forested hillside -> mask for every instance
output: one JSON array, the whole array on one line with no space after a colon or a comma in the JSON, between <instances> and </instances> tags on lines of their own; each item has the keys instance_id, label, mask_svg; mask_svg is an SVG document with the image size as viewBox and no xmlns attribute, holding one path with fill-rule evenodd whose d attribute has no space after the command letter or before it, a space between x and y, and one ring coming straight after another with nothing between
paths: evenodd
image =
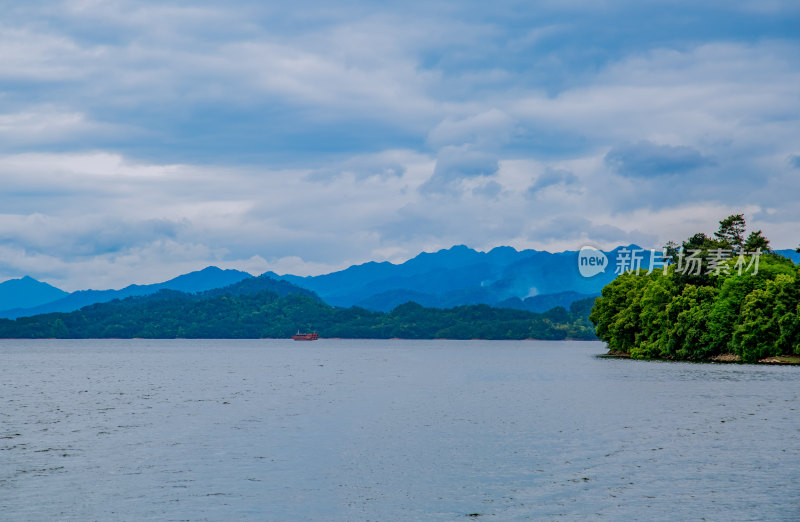
<instances>
[{"instance_id":1,"label":"forested hillside","mask_svg":"<svg viewBox=\"0 0 800 522\"><path fill-rule=\"evenodd\" d=\"M597 299L591 314L599 338L607 343L610 350L640 358L663 358L681 360L707 360L723 354L732 354L746 362L754 362L765 358L800 354L800 270L789 258L770 252L768 240L758 230L745 237L745 221L741 214L721 220L719 231L712 237L699 232L680 245L672 243L666 247L674 260L665 273L658 269L649 274L642 270L622 274L602 290L602 297Z\"/></svg>"},{"instance_id":2,"label":"forested hillside","mask_svg":"<svg viewBox=\"0 0 800 522\"><path fill-rule=\"evenodd\" d=\"M370 338L543 339L594 339L594 332L588 316L593 299L575 302L569 310L560 307L542 314L518 310L493 308L486 305L464 306L447 309L432 309L408 302L388 313L376 312L357 307L339 308L327 305L310 291L298 288L285 281L276 281L264 276L245 280L232 286L197 294L190 294L166 290L150 296L130 298L89 306L75 312L48 314L11 320L0 320L0 337L31 338L287 338L298 330L316 330L324 337Z\"/></svg>"}]
</instances>

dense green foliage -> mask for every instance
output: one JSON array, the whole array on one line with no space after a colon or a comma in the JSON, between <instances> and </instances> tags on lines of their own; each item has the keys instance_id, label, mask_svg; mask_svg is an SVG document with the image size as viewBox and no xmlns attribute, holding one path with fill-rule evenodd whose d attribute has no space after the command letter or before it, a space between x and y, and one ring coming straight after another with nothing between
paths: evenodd
<instances>
[{"instance_id":1,"label":"dense green foliage","mask_svg":"<svg viewBox=\"0 0 800 522\"><path fill-rule=\"evenodd\" d=\"M593 299L573 303L569 311L560 307L541 314L517 310L493 308L486 305L464 306L447 309L425 308L415 303L406 303L385 314L356 307L346 309L329 306L312 293L285 282L256 278L232 286L195 295L166 290L147 297L135 297L89 306L75 312L47 314L13 320L0 320L0 337L17 338L287 338L298 330L319 332L322 337L379 338L526 339L594 339L594 330L588 318Z\"/></svg>"},{"instance_id":2,"label":"dense green foliage","mask_svg":"<svg viewBox=\"0 0 800 522\"><path fill-rule=\"evenodd\" d=\"M769 253L769 242L757 231L744 238L745 225L743 216L736 215L720 222L720 230L713 239L703 234L696 234L683 243L684 248L702 250L703 269L701 274L680 274L672 264L665 275L660 269L648 274L643 271L622 274L602 290L602 297L597 299L590 317L596 328L597 336L608 344L609 349L639 358L661 358L687 360L706 360L719 354L734 353L747 363L771 356L800 354L800 269L789 259ZM733 258L724 263L727 268L719 271L709 270L711 254L717 248L729 249L736 253L753 247L768 251L760 259L757 273L735 270ZM666 247L676 254L677 246L672 243Z\"/></svg>"}]
</instances>

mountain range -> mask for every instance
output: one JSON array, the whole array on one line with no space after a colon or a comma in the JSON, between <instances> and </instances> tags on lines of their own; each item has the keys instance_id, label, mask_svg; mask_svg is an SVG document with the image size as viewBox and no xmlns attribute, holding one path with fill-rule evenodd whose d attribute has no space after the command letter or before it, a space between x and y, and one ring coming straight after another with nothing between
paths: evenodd
<instances>
[{"instance_id":1,"label":"mountain range","mask_svg":"<svg viewBox=\"0 0 800 522\"><path fill-rule=\"evenodd\" d=\"M129 297L150 295L163 290L172 290L189 293L194 293L224 287L252 277L249 273L236 270L223 270L216 267L208 267L202 270L185 274L164 282L150 285L130 285L120 290L84 290L68 293L29 277L6 281L0 285L0 318L13 318L57 312L70 312L92 304L105 302ZM53 296L48 301L45 296Z\"/></svg>"},{"instance_id":2,"label":"mountain range","mask_svg":"<svg viewBox=\"0 0 800 522\"><path fill-rule=\"evenodd\" d=\"M287 338L300 329L317 332L328 338L409 339L594 339L594 329L588 318L594 298L574 303L569 310L557 308L541 314L520 310L496 308L485 305L460 306L446 309L423 307L416 303L406 303L389 312L372 311L357 307L345 308L329 306L312 292L285 281L263 275L244 279L232 285L203 292L191 293L163 289L154 294L130 297L91 305L69 313L56 313L0 320L0 338L154 338L163 339L186 338L229 339Z\"/></svg>"},{"instance_id":3,"label":"mountain range","mask_svg":"<svg viewBox=\"0 0 800 522\"><path fill-rule=\"evenodd\" d=\"M471 304L488 304L494 306L503 306L539 312L552 308L551 303L567 307L573 302L588 297L597 296L605 285L616 277L614 271L621 249L639 249L634 245L620 247L605 253L608 259L605 271L590 278L581 276L578 269L578 251L567 251L559 253L531 250L518 251L510 247L497 247L485 253L460 245L434 253L422 253L410 260L398 265L387 262L356 265L341 271L323 275L303 277L267 273L273 277L286 280L296 285L313 291L330 304L343 307L357 306L380 311L388 311L405 302L414 301L424 306L442 308ZM649 250L644 255L644 267L649 263Z\"/></svg>"},{"instance_id":4,"label":"mountain range","mask_svg":"<svg viewBox=\"0 0 800 522\"><path fill-rule=\"evenodd\" d=\"M558 306L568 308L574 302L599 295L601 288L614 279L621 249L639 249L634 244L605 252L608 259L605 271L591 277L582 277L578 269L578 251L554 253L532 250L518 251L511 247L497 247L485 253L460 245L436 252L423 253L403 263L369 262L328 274L305 277L268 272L262 275L272 279L282 280L312 292L331 305L342 307L356 306L376 311L389 311L411 300L428 308L446 308L463 305L485 304L540 313ZM224 287L250 279L258 280L246 272L209 267L200 271L188 273L158 284L129 286L118 290L85 290L68 293L27 276L0 283L0 318L15 318L55 312L70 312L92 304L130 297L151 295L163 290L172 290L191 294ZM800 255L791 249L777 252L800 263ZM645 251L642 267L649 267L649 251Z\"/></svg>"}]
</instances>

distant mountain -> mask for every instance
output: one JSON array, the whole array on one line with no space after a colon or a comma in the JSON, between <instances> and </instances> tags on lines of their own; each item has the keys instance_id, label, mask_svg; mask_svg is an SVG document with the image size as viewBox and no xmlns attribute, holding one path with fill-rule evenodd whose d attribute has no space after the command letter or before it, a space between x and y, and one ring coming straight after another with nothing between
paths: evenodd
<instances>
[{"instance_id":1,"label":"distant mountain","mask_svg":"<svg viewBox=\"0 0 800 522\"><path fill-rule=\"evenodd\" d=\"M616 277L616 268L623 260L620 254L621 249L638 250L637 246L620 247L605 253L608 258L605 271L593 277L582 277L578 269L578 251L554 253L532 250L518 251L511 247L497 247L485 253L460 245L436 252L420 254L404 263L370 262L325 275L304 277L267 272L262 276L284 281L305 289L332 305L343 307L357 306L376 311L387 312L405 303L412 301L429 308L446 308L464 305L486 304L536 312L542 312L556 306L567 308L575 301L599 295L601 289ZM149 295L165 289L191 293L201 292L242 282L245 288L266 284L262 278L256 278L245 272L208 267L204 270L183 275L162 283L151 285L131 285L120 290L86 290L68 294L56 288L28 277L0 283L0 317L13 318L53 312L69 312L92 304L134 296ZM800 254L792 250L778 250L780 254L800 263ZM649 251L642 251L641 267L649 268Z\"/></svg>"},{"instance_id":2,"label":"distant mountain","mask_svg":"<svg viewBox=\"0 0 800 522\"><path fill-rule=\"evenodd\" d=\"M499 247L487 252L480 252L461 245L433 253L423 253L404 263L397 265L387 262L356 265L341 271L319 276L300 277L291 275L268 274L314 291L330 304L346 307L355 305L378 311L388 311L405 302L413 301L428 307L444 308L462 305L487 304L494 306L515 305L521 309L547 310L545 303L553 302L566 307L576 300L598 295L604 286L616 277L615 273L621 248L640 249L634 245L618 248L606 253L608 259L606 271L590 278L583 277L578 271L578 251L555 253L532 250L518 251L511 247ZM642 251L642 267L649 267L650 251ZM524 304L531 296L535 299Z\"/></svg>"},{"instance_id":3,"label":"distant mountain","mask_svg":"<svg viewBox=\"0 0 800 522\"><path fill-rule=\"evenodd\" d=\"M594 339L594 330L588 318L590 307L579 302L568 310L558 309L542 314L518 310L493 308L486 305L463 306L446 309L425 308L415 303L406 303L387 313L375 312L356 307L345 309L328 305L308 290L297 287L288 282L263 276L243 280L227 287L194 294L165 289L153 294L94 304L73 312L45 314L13 320L0 319L0 338L287 338L299 329L317 331L324 337L357 338L400 338L418 339L439 338L462 339Z\"/></svg>"},{"instance_id":4,"label":"distant mountain","mask_svg":"<svg viewBox=\"0 0 800 522\"><path fill-rule=\"evenodd\" d=\"M397 265L387 262L378 263L372 262L353 266L341 271L318 276L301 277L289 275L283 276L272 275L289 281L295 284L315 291L329 303L341 306L350 306L370 297L383 292L402 289L425 294L441 294L454 290L480 285L487 280L494 280L505 265L512 259L523 257L532 251L519 252L509 247L499 247L487 253L476 251L461 245L433 253L422 253L407 262Z\"/></svg>"},{"instance_id":5,"label":"distant mountain","mask_svg":"<svg viewBox=\"0 0 800 522\"><path fill-rule=\"evenodd\" d=\"M153 294L161 290L172 290L189 293L194 293L227 286L249 278L253 278L252 274L236 270L223 270L217 267L208 267L202 270L182 275L162 283L147 285L131 285L119 290L86 290L74 292L59 299L36 306L28 307L20 307L0 311L0 317L13 318L56 312L70 312L92 304L106 302L116 299Z\"/></svg>"},{"instance_id":6,"label":"distant mountain","mask_svg":"<svg viewBox=\"0 0 800 522\"><path fill-rule=\"evenodd\" d=\"M796 252L796 250L792 249L783 249L785 250L780 250L774 251L777 253L792 260L796 264L800 263L800 253Z\"/></svg>"},{"instance_id":7,"label":"distant mountain","mask_svg":"<svg viewBox=\"0 0 800 522\"><path fill-rule=\"evenodd\" d=\"M503 308L509 308L523 310L538 313L542 313L557 307L562 307L568 310L571 305L577 301L599 297L599 293L592 295L582 294L575 292L570 291L553 294L548 294L529 297L524 299L512 298L499 302L496 306Z\"/></svg>"},{"instance_id":8,"label":"distant mountain","mask_svg":"<svg viewBox=\"0 0 800 522\"><path fill-rule=\"evenodd\" d=\"M311 298L316 301L321 301L320 297L314 292L304 288L299 287L287 281L276 279L265 274L260 276L247 278L233 284L223 287L207 290L198 294L202 298L213 298L225 296L239 296L259 293L264 292L270 292L280 297L284 297L290 295L300 295Z\"/></svg>"},{"instance_id":9,"label":"distant mountain","mask_svg":"<svg viewBox=\"0 0 800 522\"><path fill-rule=\"evenodd\" d=\"M446 308L445 301L441 296L402 289L394 289L379 293L363 299L354 305L371 310L385 312L390 311L398 306L408 302L415 302L425 307L434 308Z\"/></svg>"},{"instance_id":10,"label":"distant mountain","mask_svg":"<svg viewBox=\"0 0 800 522\"><path fill-rule=\"evenodd\" d=\"M22 278L9 280L0 284L0 309L21 308L27 308L39 306L62 298L68 295L68 293L53 286L43 282L38 281L28 276Z\"/></svg>"}]
</instances>

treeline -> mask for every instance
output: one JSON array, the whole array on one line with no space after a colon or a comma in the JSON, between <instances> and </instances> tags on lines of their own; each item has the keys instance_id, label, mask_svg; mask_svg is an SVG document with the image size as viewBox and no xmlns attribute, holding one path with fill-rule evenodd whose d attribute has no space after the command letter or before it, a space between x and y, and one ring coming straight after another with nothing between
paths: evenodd
<instances>
[{"instance_id":1,"label":"treeline","mask_svg":"<svg viewBox=\"0 0 800 522\"><path fill-rule=\"evenodd\" d=\"M771 253L768 240L758 230L745 237L745 221L743 215L733 215L721 221L719 230L713 237L698 233L680 244L670 243L666 248L674 260L665 273L660 268L648 274L643 270L622 274L604 288L589 317L596 326L597 336L608 344L610 350L640 358L660 358L680 360L707 360L722 354L735 354L747 363L770 357L800 354L800 269L788 258ZM689 253L700 262L687 271Z\"/></svg>"},{"instance_id":2,"label":"treeline","mask_svg":"<svg viewBox=\"0 0 800 522\"><path fill-rule=\"evenodd\" d=\"M375 312L356 307L346 309L329 306L308 290L293 294L285 282L250 281L196 295L166 290L147 297L137 297L89 306L75 312L50 314L0 321L0 337L7 338L287 338L299 330L320 332L321 337L364 338L537 339L594 339L594 328L588 318L593 299L573 303L569 311L560 307L542 314L517 310L493 308L486 305L464 306L447 309L425 308L415 303L401 305L389 313Z\"/></svg>"}]
</instances>

